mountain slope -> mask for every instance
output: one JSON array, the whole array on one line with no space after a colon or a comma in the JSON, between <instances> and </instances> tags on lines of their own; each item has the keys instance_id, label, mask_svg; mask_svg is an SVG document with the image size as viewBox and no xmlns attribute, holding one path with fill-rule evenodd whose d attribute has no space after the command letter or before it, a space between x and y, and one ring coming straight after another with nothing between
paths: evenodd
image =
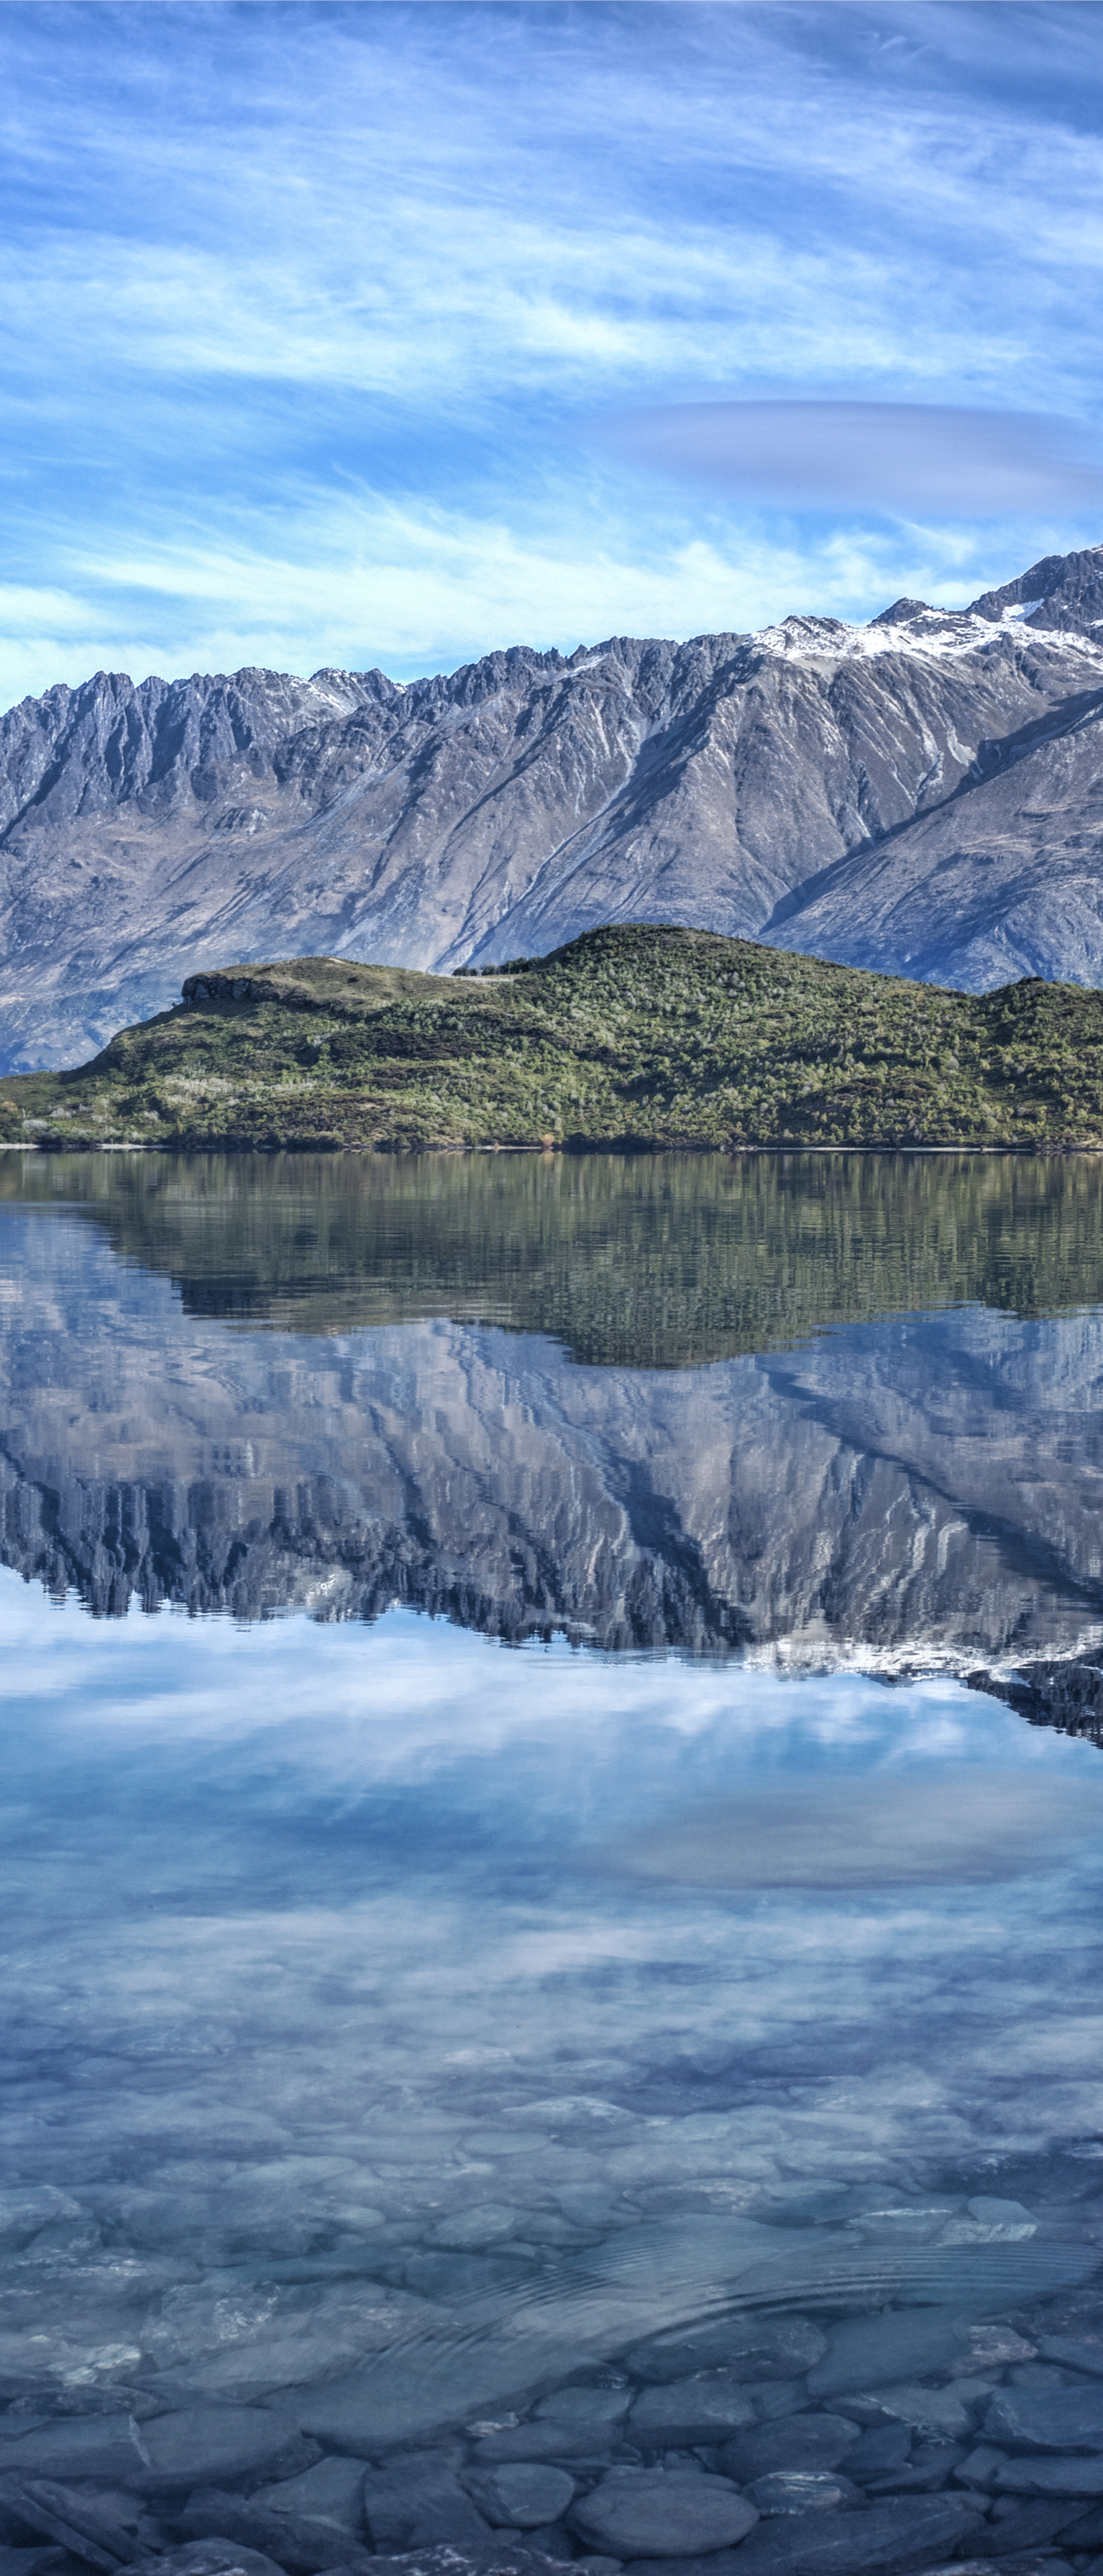
<instances>
[{"instance_id":1,"label":"mountain slope","mask_svg":"<svg viewBox=\"0 0 1103 2576\"><path fill-rule=\"evenodd\" d=\"M958 613L903 600L865 628L800 617L755 636L714 635L679 644L618 638L568 657L517 649L403 688L378 673L318 672L310 682L256 670L169 683L107 675L24 702L0 721L0 1069L78 1061L123 1022L165 1005L187 973L234 955L327 953L440 970L548 949L604 921L672 920L980 989L1026 972L1093 982L1103 976L1098 740L1103 694L1103 547L1046 562Z\"/></svg>"}]
</instances>

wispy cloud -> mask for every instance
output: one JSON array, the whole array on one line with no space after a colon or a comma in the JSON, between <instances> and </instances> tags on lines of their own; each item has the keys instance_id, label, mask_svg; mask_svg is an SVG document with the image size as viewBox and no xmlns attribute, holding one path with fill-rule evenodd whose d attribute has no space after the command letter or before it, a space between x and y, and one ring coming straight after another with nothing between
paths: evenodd
<instances>
[{"instance_id":1,"label":"wispy cloud","mask_svg":"<svg viewBox=\"0 0 1103 2576\"><path fill-rule=\"evenodd\" d=\"M986 7L903 0L889 26L865 5L592 5L279 5L167 0L151 14L102 0L5 8L6 259L0 304L9 345L6 572L25 591L75 593L76 609L51 621L11 603L7 663L42 686L63 636L104 637L117 661L176 666L225 631L255 660L284 632L301 662L442 653L654 623L688 632L714 622L730 585L729 625L803 606L874 607L863 567L883 566L883 595L911 585L918 556L937 569L961 560L960 510L978 508L958 443L956 491L884 475L885 439L861 449L862 471L804 488L658 500L651 475L595 468L586 428L597 411L668 411L722 387L736 397L1093 417L1101 386L1095 317L1103 259L1102 76L1076 6L1002 12L998 63ZM976 588L1057 543L1094 537L1095 489L1056 473L1054 439L993 425L1006 464L999 525L975 529ZM372 494L344 580L319 531L341 528L348 492ZM231 618L195 616L219 566L243 578ZM279 577L291 585L275 625L270 604ZM856 568L849 594L833 575L843 557ZM327 594L308 608L312 564ZM481 614L474 557L487 558Z\"/></svg>"}]
</instances>

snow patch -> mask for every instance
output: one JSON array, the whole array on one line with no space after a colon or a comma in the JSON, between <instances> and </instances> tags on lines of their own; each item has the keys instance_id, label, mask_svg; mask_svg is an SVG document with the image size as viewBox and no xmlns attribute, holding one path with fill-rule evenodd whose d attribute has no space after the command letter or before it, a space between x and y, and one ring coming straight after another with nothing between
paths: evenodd
<instances>
[{"instance_id":1,"label":"snow patch","mask_svg":"<svg viewBox=\"0 0 1103 2576\"><path fill-rule=\"evenodd\" d=\"M1045 602L1031 599L1005 608L998 622L970 611L923 610L896 623L849 624L835 619L794 616L755 632L749 640L758 651L797 661L872 659L888 653L929 661L954 660L998 647L1001 637L1021 626ZM1096 636L1065 629L1032 629L1031 642L1055 644L1064 654L1073 653L1098 667L1103 660L1103 650ZM1094 627L1103 628L1102 619L1092 621Z\"/></svg>"}]
</instances>

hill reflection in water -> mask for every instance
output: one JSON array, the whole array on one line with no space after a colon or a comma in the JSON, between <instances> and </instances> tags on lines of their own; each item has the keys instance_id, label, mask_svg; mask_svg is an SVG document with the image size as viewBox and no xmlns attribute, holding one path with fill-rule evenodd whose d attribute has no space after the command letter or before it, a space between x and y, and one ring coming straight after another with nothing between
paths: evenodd
<instances>
[{"instance_id":1,"label":"hill reflection in water","mask_svg":"<svg viewBox=\"0 0 1103 2576\"><path fill-rule=\"evenodd\" d=\"M1103 1168L1093 1161L950 1157L567 1159L7 1158L0 1211L6 1273L0 1545L5 1562L103 1613L166 1600L252 1619L297 1606L322 1617L372 1617L397 1600L508 1640L558 1631L614 1649L765 1650L823 1665L850 1656L920 1668L1067 1652L1103 1622L1098 1389L1103 1368Z\"/></svg>"},{"instance_id":2,"label":"hill reflection in water","mask_svg":"<svg viewBox=\"0 0 1103 2576\"><path fill-rule=\"evenodd\" d=\"M842 1324L973 1301L1022 1317L1054 1314L1103 1299L1103 1164L1090 1157L794 1153L790 1156L219 1156L58 1156L28 1159L0 1153L0 1199L68 1206L90 1220L122 1259L173 1279L187 1312L318 1334L444 1315L553 1336L582 1364L676 1369L771 1349Z\"/></svg>"}]
</instances>

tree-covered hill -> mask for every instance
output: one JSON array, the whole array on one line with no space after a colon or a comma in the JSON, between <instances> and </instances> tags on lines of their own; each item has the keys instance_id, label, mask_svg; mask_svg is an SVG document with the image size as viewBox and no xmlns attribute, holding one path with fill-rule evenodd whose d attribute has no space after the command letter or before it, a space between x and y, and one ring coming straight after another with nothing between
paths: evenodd
<instances>
[{"instance_id":1,"label":"tree-covered hill","mask_svg":"<svg viewBox=\"0 0 1103 2576\"><path fill-rule=\"evenodd\" d=\"M0 1093L0 1140L50 1145L150 1144L180 1147L720 1148L811 1146L1103 1147L1103 992L1029 979L979 997L851 969L696 930L633 925L590 932L549 955L479 975L448 977L322 958L235 967L188 978L181 1006L115 1036L101 1054L76 1071L9 1077Z\"/></svg>"}]
</instances>

